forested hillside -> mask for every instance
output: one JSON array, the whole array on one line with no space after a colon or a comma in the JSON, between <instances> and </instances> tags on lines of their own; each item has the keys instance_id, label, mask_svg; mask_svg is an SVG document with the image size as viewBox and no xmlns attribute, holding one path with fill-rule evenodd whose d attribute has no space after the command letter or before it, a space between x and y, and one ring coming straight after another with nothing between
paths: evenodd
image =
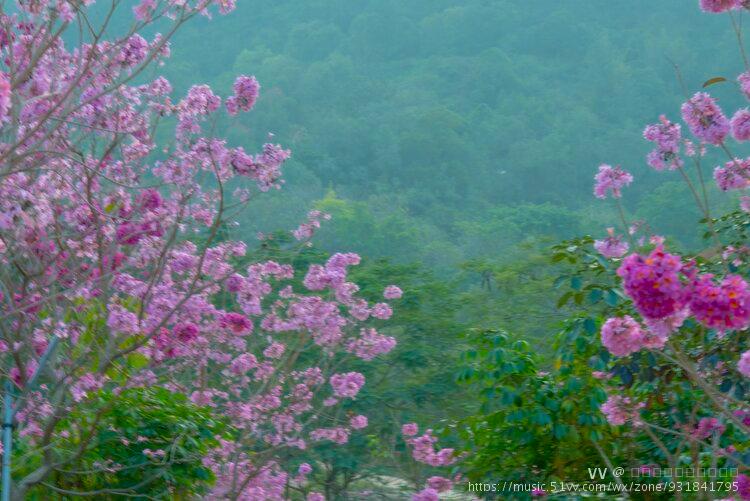
<instances>
[{"instance_id":1,"label":"forested hillside","mask_svg":"<svg viewBox=\"0 0 750 501\"><path fill-rule=\"evenodd\" d=\"M389 256L404 262L417 261L445 267L476 256L498 258L512 254L512 245L531 236L568 237L583 231L601 233L609 216L591 206L590 169L606 159L631 169L639 179L637 192L626 208L689 245L697 242L691 224L700 215L685 202L686 188L647 168L642 160L649 146L639 137L645 123L657 120L653 110L674 108L683 96L671 62L677 63L691 92L712 76L740 73L736 42L723 19L707 18L678 0L616 2L594 8L589 1L544 2L467 0L364 1L322 0L301 3L289 0L240 3L232 16L190 25L179 36L166 70L178 87L202 80L227 89L235 73L255 73L264 88L255 112L227 133L234 139L250 137L261 142L268 130L295 152L287 172L287 187L270 210L252 213L243 221L268 230L295 223L313 202L334 214L333 226L322 233L327 248L350 248L371 256ZM714 91L727 105L737 102L731 83Z\"/></svg>"}]
</instances>

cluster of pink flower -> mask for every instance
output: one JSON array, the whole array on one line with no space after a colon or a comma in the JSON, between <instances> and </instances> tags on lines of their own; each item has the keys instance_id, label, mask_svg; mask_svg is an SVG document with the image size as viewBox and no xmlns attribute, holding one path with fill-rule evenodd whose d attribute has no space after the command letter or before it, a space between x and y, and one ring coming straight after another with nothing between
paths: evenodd
<instances>
[{"instance_id":1,"label":"cluster of pink flower","mask_svg":"<svg viewBox=\"0 0 750 501\"><path fill-rule=\"evenodd\" d=\"M663 246L659 245L647 256L642 256L636 253L632 254L625 258L616 273L622 278L625 291L633 301L637 310L646 318L653 319L662 319L673 315L685 306L689 297L688 291L681 280L683 265L679 256L665 252Z\"/></svg>"},{"instance_id":2,"label":"cluster of pink flower","mask_svg":"<svg viewBox=\"0 0 750 501\"><path fill-rule=\"evenodd\" d=\"M644 333L639 324L629 315L624 317L614 317L607 320L602 327L601 332L601 337L602 343L614 356L626 356L640 350L644 345Z\"/></svg>"},{"instance_id":3,"label":"cluster of pink flower","mask_svg":"<svg viewBox=\"0 0 750 501\"><path fill-rule=\"evenodd\" d=\"M622 237L615 235L614 228L607 228L608 236L603 240L595 240L594 245L595 249L606 258L619 258L626 254L629 249L629 244L622 239Z\"/></svg>"},{"instance_id":4,"label":"cluster of pink flower","mask_svg":"<svg viewBox=\"0 0 750 501\"><path fill-rule=\"evenodd\" d=\"M683 119L688 125L693 135L706 143L714 145L719 145L723 142L730 130L730 122L716 103L715 99L708 94L703 92L699 92L682 105L681 110Z\"/></svg>"},{"instance_id":5,"label":"cluster of pink flower","mask_svg":"<svg viewBox=\"0 0 750 501\"><path fill-rule=\"evenodd\" d=\"M260 86L255 77L249 76L241 76L236 79L233 87L234 95L229 97L226 102L226 107L229 114L234 115L241 111L246 112L252 109L259 95Z\"/></svg>"},{"instance_id":6,"label":"cluster of pink flower","mask_svg":"<svg viewBox=\"0 0 750 501\"><path fill-rule=\"evenodd\" d=\"M744 279L736 275L727 275L718 286L709 273L697 278L693 283L690 304L690 310L697 320L705 326L716 330L721 333L730 330L743 330L750 326L750 289Z\"/></svg>"},{"instance_id":7,"label":"cluster of pink flower","mask_svg":"<svg viewBox=\"0 0 750 501\"><path fill-rule=\"evenodd\" d=\"M742 354L738 363L738 371L746 377L750 378L750 351L747 351Z\"/></svg>"},{"instance_id":8,"label":"cluster of pink flower","mask_svg":"<svg viewBox=\"0 0 750 501\"><path fill-rule=\"evenodd\" d=\"M714 179L721 190L725 191L743 189L750 187L750 159L735 159L725 163L725 167L716 167L714 171Z\"/></svg>"},{"instance_id":9,"label":"cluster of pink flower","mask_svg":"<svg viewBox=\"0 0 750 501\"><path fill-rule=\"evenodd\" d=\"M293 231L293 235L298 241L309 240L313 236L316 230L320 228L321 224L321 220L330 220L330 215L317 210L309 211L307 218L308 220L300 225L297 229Z\"/></svg>"},{"instance_id":10,"label":"cluster of pink flower","mask_svg":"<svg viewBox=\"0 0 750 501\"><path fill-rule=\"evenodd\" d=\"M343 427L336 427L334 428L320 428L313 430L310 434L310 439L317 441L327 440L339 444L344 444L348 442L349 436L349 431Z\"/></svg>"},{"instance_id":11,"label":"cluster of pink flower","mask_svg":"<svg viewBox=\"0 0 750 501\"><path fill-rule=\"evenodd\" d=\"M335 396L342 398L354 398L359 392L365 382L365 378L362 374L355 372L350 372L348 373L331 375L330 382Z\"/></svg>"},{"instance_id":12,"label":"cluster of pink flower","mask_svg":"<svg viewBox=\"0 0 750 501\"><path fill-rule=\"evenodd\" d=\"M720 13L749 7L750 5L747 0L700 0L700 6L703 11L714 13Z\"/></svg>"},{"instance_id":13,"label":"cluster of pink flower","mask_svg":"<svg viewBox=\"0 0 750 501\"><path fill-rule=\"evenodd\" d=\"M731 330L743 330L750 326L750 286L738 275L727 275L720 284L715 283L713 274L696 275L692 265L684 265L679 257L665 252L662 245L658 245L647 257L635 253L625 258L617 273L622 277L625 290L650 329L646 334L630 315L623 318L609 318L602 328L602 342L614 356L625 356L644 348L662 348L669 335L681 326L687 316L692 315L699 323L720 333Z\"/></svg>"},{"instance_id":14,"label":"cluster of pink flower","mask_svg":"<svg viewBox=\"0 0 750 501\"><path fill-rule=\"evenodd\" d=\"M750 477L744 474L739 474L734 480L737 484L736 495L742 500L750 500Z\"/></svg>"},{"instance_id":15,"label":"cluster of pink flower","mask_svg":"<svg viewBox=\"0 0 750 501\"><path fill-rule=\"evenodd\" d=\"M618 166L614 167L605 164L599 165L599 170L595 177L594 195L598 198L606 198L607 193L611 191L613 198L621 198L621 189L630 184L633 180L633 176L629 173Z\"/></svg>"},{"instance_id":16,"label":"cluster of pink flower","mask_svg":"<svg viewBox=\"0 0 750 501\"><path fill-rule=\"evenodd\" d=\"M423 435L416 437L419 431L417 423L407 423L402 426L402 434L405 438L406 443L412 447L412 457L417 461L435 467L452 465L456 460L453 449L445 448L439 450L435 450L435 445L438 439L432 435L432 431L428 429ZM439 493L445 492L450 490L457 479L451 480L447 478L439 476L428 477L425 488L412 496L412 501L439 501Z\"/></svg>"},{"instance_id":17,"label":"cluster of pink flower","mask_svg":"<svg viewBox=\"0 0 750 501\"><path fill-rule=\"evenodd\" d=\"M655 169L660 170L667 168L671 170L681 167L684 164L679 156L681 137L681 126L668 120L663 114L659 123L648 125L644 130L643 135L645 139L656 144L656 148L649 153L647 157L647 163Z\"/></svg>"},{"instance_id":18,"label":"cluster of pink flower","mask_svg":"<svg viewBox=\"0 0 750 501\"><path fill-rule=\"evenodd\" d=\"M617 395L610 395L606 401L601 407L601 411L605 416L608 422L613 425L622 425L629 422L635 425L639 425L640 421L639 412L646 404L632 402L630 398Z\"/></svg>"},{"instance_id":19,"label":"cluster of pink flower","mask_svg":"<svg viewBox=\"0 0 750 501\"><path fill-rule=\"evenodd\" d=\"M364 360L369 361L380 355L388 353L396 346L396 339L390 336L379 334L375 328L361 329L359 338L354 338L349 341L346 347L347 351Z\"/></svg>"},{"instance_id":20,"label":"cluster of pink flower","mask_svg":"<svg viewBox=\"0 0 750 501\"><path fill-rule=\"evenodd\" d=\"M697 438L701 440L707 439L715 434L721 435L725 431L726 427L715 417L704 417L699 420L698 424L692 434Z\"/></svg>"}]
</instances>

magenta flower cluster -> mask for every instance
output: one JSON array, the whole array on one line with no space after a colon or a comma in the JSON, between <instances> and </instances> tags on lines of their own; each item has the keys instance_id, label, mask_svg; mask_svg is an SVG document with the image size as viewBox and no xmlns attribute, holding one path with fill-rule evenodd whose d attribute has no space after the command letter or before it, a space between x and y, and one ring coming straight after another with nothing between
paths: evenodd
<instances>
[{"instance_id":1,"label":"magenta flower cluster","mask_svg":"<svg viewBox=\"0 0 750 501\"><path fill-rule=\"evenodd\" d=\"M684 268L679 256L667 253L660 244L647 256L632 254L625 258L616 273L622 278L625 291L632 300L639 313L648 319L661 319L673 315L687 304L689 293L681 278Z\"/></svg>"},{"instance_id":2,"label":"magenta flower cluster","mask_svg":"<svg viewBox=\"0 0 750 501\"><path fill-rule=\"evenodd\" d=\"M750 326L750 289L744 279L737 275L727 275L719 285L715 283L711 274L706 274L699 277L693 282L690 303L690 310L699 322L709 328L722 332L732 330L743 330Z\"/></svg>"},{"instance_id":3,"label":"magenta flower cluster","mask_svg":"<svg viewBox=\"0 0 750 501\"><path fill-rule=\"evenodd\" d=\"M736 10L742 8L744 4L743 0L700 0L700 6L702 10L712 13L720 13L732 10Z\"/></svg>"}]
</instances>

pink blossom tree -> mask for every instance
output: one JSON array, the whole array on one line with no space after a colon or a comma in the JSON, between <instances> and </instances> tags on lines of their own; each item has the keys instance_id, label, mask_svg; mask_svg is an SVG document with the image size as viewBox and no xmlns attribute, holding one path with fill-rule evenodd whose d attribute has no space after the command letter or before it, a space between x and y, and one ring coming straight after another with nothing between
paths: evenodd
<instances>
[{"instance_id":1,"label":"pink blossom tree","mask_svg":"<svg viewBox=\"0 0 750 501\"><path fill-rule=\"evenodd\" d=\"M305 474L288 475L279 459L287 448L304 449L311 439L342 443L362 425L335 413L338 401L355 398L365 381L361 374L337 370L348 356L369 360L388 352L396 342L374 330L392 311L385 302L372 305L357 297L357 286L347 280L347 269L360 261L355 254L338 254L306 271L303 291L290 286L296 270L275 262L246 263L246 243L220 239L220 231L257 193L280 187L281 166L291 153L272 143L253 154L214 135L217 116L251 111L260 90L254 77L239 76L225 102L206 85L193 85L184 97L173 101L170 82L146 72L169 56L169 42L181 25L196 16L231 12L234 0L143 0L129 4L115 0L21 0L13 12L0 12L0 50L3 56L0 84L0 367L15 394L16 439L22 441L25 454L13 457L12 495L20 500L33 488L70 495L131 493L128 489L79 492L59 488L50 479L75 467L96 444L101 418L127 390L157 386L188 396L195 406L206 408L229 424L217 447L201 461L214 473L212 499L283 499L290 484L304 484ZM301 243L309 239L324 215L315 212L294 234ZM168 444L144 454L144 464L169 458L173 451ZM131 26L117 35L112 19L132 15ZM119 465L87 465L92 476ZM149 40L140 34L155 26L163 31ZM132 439L119 429L122 442Z\"/></svg>"}]
</instances>

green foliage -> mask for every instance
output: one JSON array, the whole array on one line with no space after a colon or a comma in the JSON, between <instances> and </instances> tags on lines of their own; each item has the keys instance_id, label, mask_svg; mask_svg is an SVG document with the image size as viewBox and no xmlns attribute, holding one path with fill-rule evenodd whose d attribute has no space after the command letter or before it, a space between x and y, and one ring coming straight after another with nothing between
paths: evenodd
<instances>
[{"instance_id":1,"label":"green foliage","mask_svg":"<svg viewBox=\"0 0 750 501\"><path fill-rule=\"evenodd\" d=\"M131 388L118 394L100 393L92 404L80 409L59 424L59 428L69 433L64 440L66 448L73 451L86 441L91 445L69 471L56 472L54 484L59 488L71 491L103 491L103 497L126 494L132 497L168 497L174 499L184 499L204 493L213 481L213 475L209 469L203 466L202 461L209 450L218 445L217 438L225 427L208 409L195 406L184 395L161 388ZM98 422L95 436L80 436L76 430L85 429L84 423ZM88 470L97 470L97 466L106 465L110 467L109 473L86 474Z\"/></svg>"},{"instance_id":2,"label":"green foliage","mask_svg":"<svg viewBox=\"0 0 750 501\"><path fill-rule=\"evenodd\" d=\"M464 421L465 429L462 434L468 445L468 455L463 464L469 479L476 482L490 482L498 478L530 482L553 478L570 478L576 474L583 474L587 460L596 452L592 443L602 440L608 432L599 408L606 398L599 382L592 377L581 360L559 361L554 370L542 371L540 358L525 341L513 341L505 332L494 330L474 330L467 336L472 347L462 355L466 365L456 376L460 382L470 385L470 391L481 404L480 412ZM565 328L563 336L581 331L585 322L570 322Z\"/></svg>"}]
</instances>

